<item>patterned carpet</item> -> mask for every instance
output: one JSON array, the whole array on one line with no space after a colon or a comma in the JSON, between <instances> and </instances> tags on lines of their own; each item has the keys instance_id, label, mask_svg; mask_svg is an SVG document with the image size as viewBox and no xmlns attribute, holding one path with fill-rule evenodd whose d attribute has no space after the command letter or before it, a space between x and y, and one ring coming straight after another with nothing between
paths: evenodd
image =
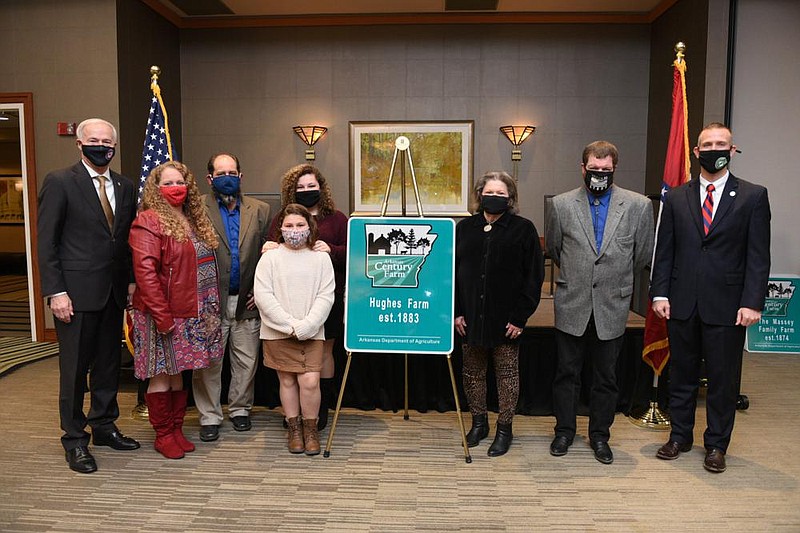
<instances>
[{"instance_id":1,"label":"patterned carpet","mask_svg":"<svg viewBox=\"0 0 800 533\"><path fill-rule=\"evenodd\" d=\"M153 433L149 425L128 417L135 402L135 386L126 383L120 395L122 431L142 441L142 450L119 453L108 448L92 448L101 470L91 475L78 475L67 468L59 441L57 409L58 360L48 359L25 366L0 379L0 416L5 423L0 446L0 531L79 531L83 532L144 531L240 532L245 531L543 531L800 531L800 457L792 451L797 439L796 423L776 414L797 412L800 407L800 357L781 355L747 355L742 389L750 396L751 408L739 414L725 474L714 475L703 471L701 446L669 463L653 458L667 433L639 429L619 414L611 433L615 463L607 467L595 461L585 439L587 419L579 418L579 436L566 457L554 458L546 452L552 435L553 417L516 416L514 423L515 440L507 456L491 459L485 455L490 439L473 449L473 464L464 462L454 413L413 413L405 422L402 413L343 411L330 458L291 455L286 451L280 411L255 408L251 432L236 433L226 420L219 442L199 443L197 413L190 412L185 429L199 449L182 460L166 460L152 449ZM702 441L703 410L698 411L697 443Z\"/></svg>"},{"instance_id":2,"label":"patterned carpet","mask_svg":"<svg viewBox=\"0 0 800 533\"><path fill-rule=\"evenodd\" d=\"M10 337L0 337L0 376L13 369L21 365L53 356L58 354L58 343L37 343L31 342L30 338Z\"/></svg>"},{"instance_id":3,"label":"patterned carpet","mask_svg":"<svg viewBox=\"0 0 800 533\"><path fill-rule=\"evenodd\" d=\"M18 275L0 275L0 337L13 336L30 337L31 327L27 277Z\"/></svg>"}]
</instances>

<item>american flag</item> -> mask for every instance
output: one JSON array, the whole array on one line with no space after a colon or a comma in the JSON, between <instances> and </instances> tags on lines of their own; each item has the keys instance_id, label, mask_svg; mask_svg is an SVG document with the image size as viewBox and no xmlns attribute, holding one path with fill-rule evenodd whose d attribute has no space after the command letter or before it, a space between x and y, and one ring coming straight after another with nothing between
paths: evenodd
<instances>
[{"instance_id":1,"label":"american flag","mask_svg":"<svg viewBox=\"0 0 800 533\"><path fill-rule=\"evenodd\" d=\"M167 114L157 81L153 80L151 84L152 95L144 141L142 158L140 180L137 197L141 200L146 179L152 169L162 163L174 159L174 152L169 133Z\"/></svg>"}]
</instances>

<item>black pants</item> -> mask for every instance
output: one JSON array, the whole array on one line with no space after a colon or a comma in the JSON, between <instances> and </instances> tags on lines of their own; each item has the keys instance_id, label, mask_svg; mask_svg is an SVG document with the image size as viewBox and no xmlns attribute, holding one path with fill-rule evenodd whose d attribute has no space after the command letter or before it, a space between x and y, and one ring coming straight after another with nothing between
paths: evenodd
<instances>
[{"instance_id":1,"label":"black pants","mask_svg":"<svg viewBox=\"0 0 800 533\"><path fill-rule=\"evenodd\" d=\"M686 320L671 319L667 322L671 352L670 365L669 401L672 422L670 439L680 443L692 444L697 395L699 386L701 362L704 358L708 386L706 399L707 425L704 435L704 447L727 451L733 429L738 395L738 380L746 331L744 327L711 325L703 323L696 311Z\"/></svg>"},{"instance_id":2,"label":"black pants","mask_svg":"<svg viewBox=\"0 0 800 533\"><path fill-rule=\"evenodd\" d=\"M121 354L122 322L123 312L111 295L106 305L102 310L90 312L75 312L69 324L56 319L55 323L59 344L60 389L59 394L59 408L61 427L65 434L61 438L65 451L89 444L89 435L85 430L87 423L96 431L111 431L119 414L117 399ZM83 410L87 373L89 377L90 410L87 418Z\"/></svg>"},{"instance_id":3,"label":"black pants","mask_svg":"<svg viewBox=\"0 0 800 533\"><path fill-rule=\"evenodd\" d=\"M577 408L581 386L580 378L585 357L591 359L593 370L590 397L589 439L593 442L600 441L607 442L610 437L610 428L614 420L618 393L618 387L616 379L616 364L623 342L623 336L609 340L600 340L597 336L594 323L591 319L583 336L578 337L556 330L556 337L558 356L556 375L553 384L554 411L556 416L555 435L567 437L571 442L575 437Z\"/></svg>"}]
</instances>

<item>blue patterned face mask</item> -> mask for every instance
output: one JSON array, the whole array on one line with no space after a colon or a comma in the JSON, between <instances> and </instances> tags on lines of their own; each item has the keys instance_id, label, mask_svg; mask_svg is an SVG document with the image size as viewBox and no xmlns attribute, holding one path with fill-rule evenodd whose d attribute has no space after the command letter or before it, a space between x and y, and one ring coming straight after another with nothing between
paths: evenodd
<instances>
[{"instance_id":1,"label":"blue patterned face mask","mask_svg":"<svg viewBox=\"0 0 800 533\"><path fill-rule=\"evenodd\" d=\"M281 230L284 241L288 246L294 249L298 249L306 245L308 238L310 235L310 228L302 230L292 230L283 229Z\"/></svg>"},{"instance_id":2,"label":"blue patterned face mask","mask_svg":"<svg viewBox=\"0 0 800 533\"><path fill-rule=\"evenodd\" d=\"M212 177L212 187L222 195L231 196L238 195L240 190L240 177L237 175L224 175L220 176Z\"/></svg>"}]
</instances>

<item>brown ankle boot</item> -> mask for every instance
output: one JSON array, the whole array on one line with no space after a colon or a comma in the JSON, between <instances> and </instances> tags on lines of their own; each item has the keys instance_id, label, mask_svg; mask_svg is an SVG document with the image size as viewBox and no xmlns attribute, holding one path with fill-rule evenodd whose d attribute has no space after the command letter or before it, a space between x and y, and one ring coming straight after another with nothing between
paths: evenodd
<instances>
[{"instance_id":1,"label":"brown ankle boot","mask_svg":"<svg viewBox=\"0 0 800 533\"><path fill-rule=\"evenodd\" d=\"M304 419L303 423L305 451L306 455L316 455L320 453L320 445L318 433L318 425L317 427L318 420L316 419Z\"/></svg>"},{"instance_id":2,"label":"brown ankle boot","mask_svg":"<svg viewBox=\"0 0 800 533\"><path fill-rule=\"evenodd\" d=\"M303 429L303 424L299 416L287 419L288 431L288 450L292 453L296 454L305 452Z\"/></svg>"}]
</instances>

